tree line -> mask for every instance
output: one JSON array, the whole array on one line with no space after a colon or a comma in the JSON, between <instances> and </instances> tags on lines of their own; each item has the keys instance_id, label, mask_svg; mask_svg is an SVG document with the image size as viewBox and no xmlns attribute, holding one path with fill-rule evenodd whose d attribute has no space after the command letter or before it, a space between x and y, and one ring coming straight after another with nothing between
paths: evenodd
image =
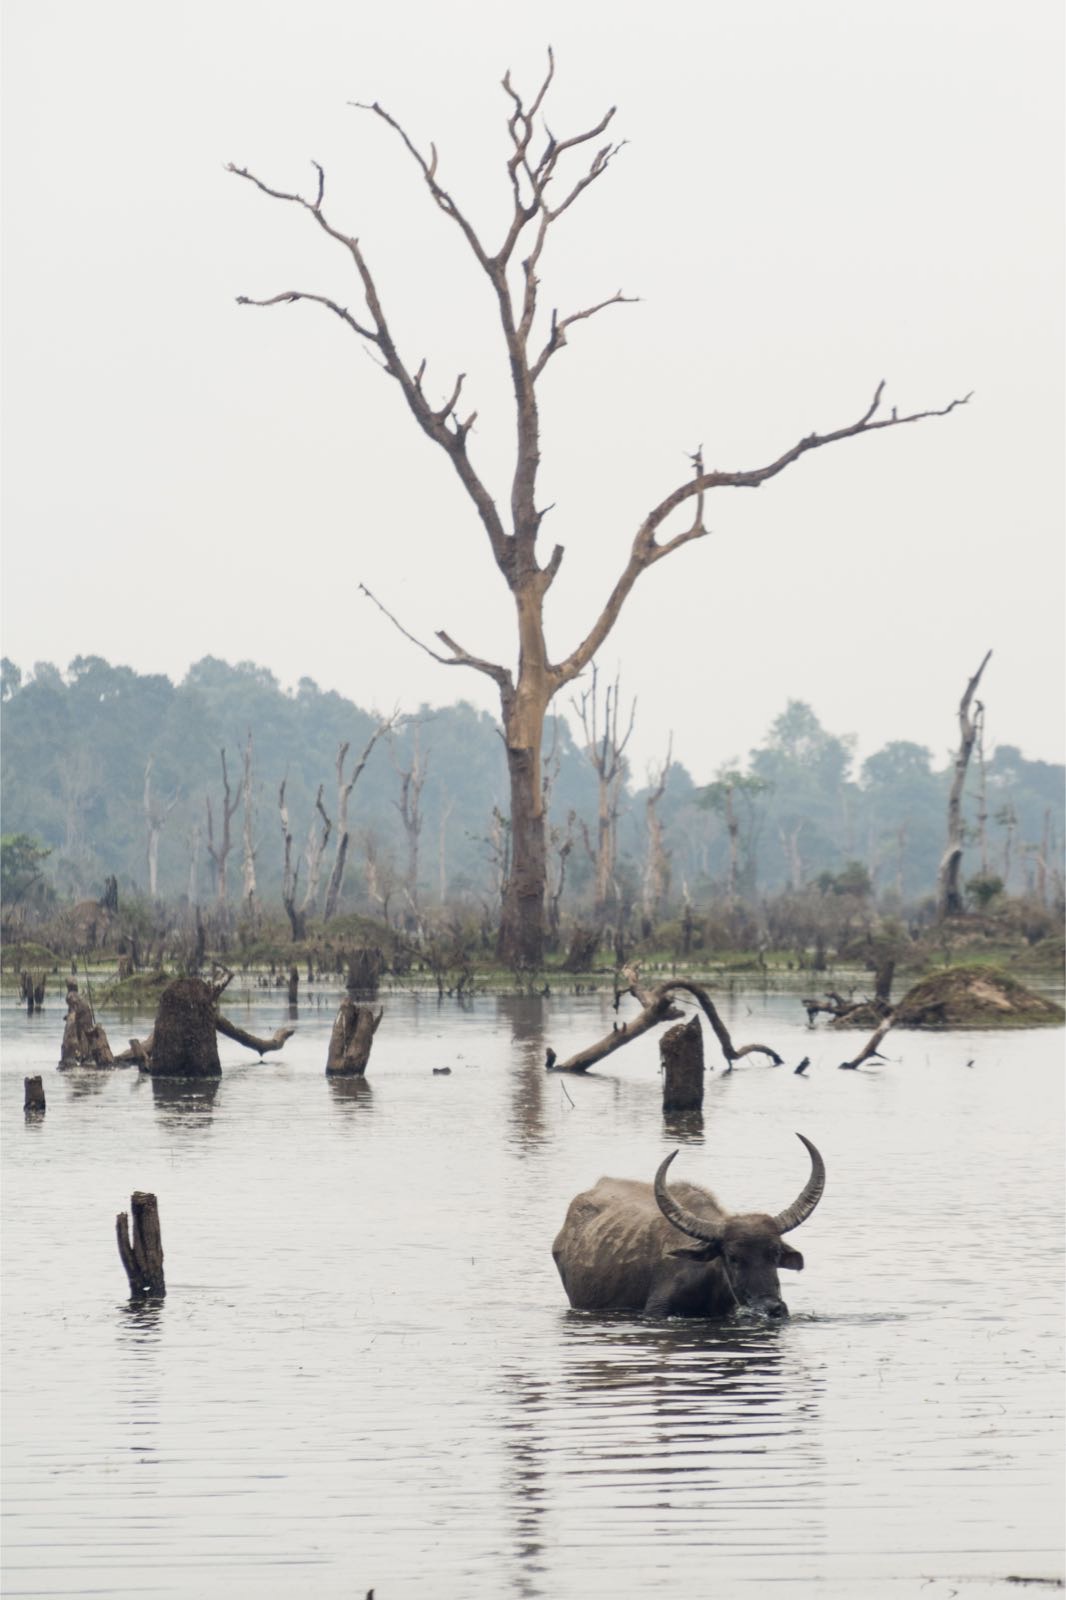
<instances>
[{"instance_id":1,"label":"tree line","mask_svg":"<svg viewBox=\"0 0 1066 1600\"><path fill-rule=\"evenodd\" d=\"M470 907L498 919L511 867L512 835L506 758L496 722L467 704L377 713L304 679L287 690L262 666L203 658L179 682L80 656L64 671L42 662L26 673L4 661L2 716L5 903L46 890L63 902L104 896L112 879L120 892L207 906L285 909L296 938L307 921L354 911L408 924L441 907ZM555 943L563 918L590 926L652 924L695 905L756 905L764 896L821 889L860 892L902 907L933 896L943 849L954 758L898 739L857 763L854 738L827 731L809 705L791 700L750 753L699 783L668 742L652 771L637 773L627 754L634 713L622 681L603 685L592 671L566 717L549 719L541 772L545 825L547 938ZM975 909L1004 892L1052 905L1062 896L1063 770L1002 743L989 751L977 742L963 794L964 881Z\"/></svg>"}]
</instances>

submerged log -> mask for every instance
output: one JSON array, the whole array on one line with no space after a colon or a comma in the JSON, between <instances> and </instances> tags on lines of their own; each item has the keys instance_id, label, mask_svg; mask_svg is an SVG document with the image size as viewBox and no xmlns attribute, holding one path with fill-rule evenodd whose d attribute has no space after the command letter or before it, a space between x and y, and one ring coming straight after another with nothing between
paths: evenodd
<instances>
[{"instance_id":1,"label":"submerged log","mask_svg":"<svg viewBox=\"0 0 1066 1600\"><path fill-rule=\"evenodd\" d=\"M704 1058L702 1032L698 1014L694 1014L687 1023L680 1023L669 1029L660 1039L660 1049L663 1072L663 1112L692 1111L702 1109L704 1093Z\"/></svg>"},{"instance_id":2,"label":"submerged log","mask_svg":"<svg viewBox=\"0 0 1066 1600\"><path fill-rule=\"evenodd\" d=\"M375 1034L383 1016L383 1008L375 1017L372 1006L359 1004L347 997L341 1004L331 1035L326 1068L326 1076L361 1076L365 1074Z\"/></svg>"},{"instance_id":3,"label":"submerged log","mask_svg":"<svg viewBox=\"0 0 1066 1600\"><path fill-rule=\"evenodd\" d=\"M700 1005L719 1043L727 1063L726 1070L731 1070L733 1062L750 1053L760 1053L769 1056L775 1065L782 1065L782 1058L771 1047L754 1043L736 1047L725 1025L706 990L689 980L670 979L649 992L642 987L635 967L626 967L622 970L629 986L616 997L616 1006L623 993L628 992L640 1001L642 1009L636 1018L613 1027L612 1032L599 1041L561 1062L550 1048L547 1053L546 1068L552 1071L584 1072L607 1056L666 1020L676 1020L684 1015L673 1002L678 990L690 994Z\"/></svg>"},{"instance_id":4,"label":"submerged log","mask_svg":"<svg viewBox=\"0 0 1066 1600\"><path fill-rule=\"evenodd\" d=\"M139 1297L149 1294L165 1297L166 1291L163 1267L163 1253L156 1195L137 1191L131 1195L131 1210L133 1223L131 1240L128 1213L122 1212L116 1218L116 1235L120 1257L128 1278L131 1295Z\"/></svg>"}]
</instances>

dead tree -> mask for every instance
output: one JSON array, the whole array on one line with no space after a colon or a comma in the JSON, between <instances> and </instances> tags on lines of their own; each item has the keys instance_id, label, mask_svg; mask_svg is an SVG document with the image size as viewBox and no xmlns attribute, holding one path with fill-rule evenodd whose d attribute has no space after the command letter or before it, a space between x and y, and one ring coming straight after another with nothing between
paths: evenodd
<instances>
[{"instance_id":1,"label":"dead tree","mask_svg":"<svg viewBox=\"0 0 1066 1600\"><path fill-rule=\"evenodd\" d=\"M231 823L240 801L240 791L233 797L228 777L225 748L220 749L223 791L221 814L221 833L217 845L215 841L213 809L210 796L206 797L207 843L208 852L215 878L217 906L224 907L227 901L227 862L232 846Z\"/></svg>"},{"instance_id":2,"label":"dead tree","mask_svg":"<svg viewBox=\"0 0 1066 1600\"><path fill-rule=\"evenodd\" d=\"M243 768L241 790L243 813L242 892L242 902L246 909L254 914L257 885L255 862L257 852L253 835L254 823L252 785L253 761L253 737L249 729L246 744L242 752L242 762Z\"/></svg>"},{"instance_id":3,"label":"dead tree","mask_svg":"<svg viewBox=\"0 0 1066 1600\"><path fill-rule=\"evenodd\" d=\"M394 712L390 717L381 720L374 730L349 778L345 779L344 770L350 745L347 740L340 744L336 764L338 796L337 803L337 842L333 865L327 888L323 919L328 922L335 914L343 885L350 843L348 810L351 793L363 771L378 740L396 725L398 713Z\"/></svg>"},{"instance_id":4,"label":"dead tree","mask_svg":"<svg viewBox=\"0 0 1066 1600\"><path fill-rule=\"evenodd\" d=\"M661 915L668 899L671 875L670 858L664 844L662 820L658 808L664 794L672 757L672 732L669 738L665 760L657 776L650 779L649 792L645 800L645 817L647 840L647 849L642 889L642 911L647 922L653 925Z\"/></svg>"},{"instance_id":5,"label":"dead tree","mask_svg":"<svg viewBox=\"0 0 1066 1600\"><path fill-rule=\"evenodd\" d=\"M305 892L300 908L303 917L314 913L317 906L322 864L332 829L332 821L326 812L322 800L323 787L320 783L317 793L314 812L310 822L304 855L307 871Z\"/></svg>"},{"instance_id":6,"label":"dead tree","mask_svg":"<svg viewBox=\"0 0 1066 1600\"><path fill-rule=\"evenodd\" d=\"M407 848L407 861L404 882L404 892L410 909L416 920L421 921L418 885L420 841L424 818L421 808L421 795L428 773L428 757L423 758L420 750L419 731L416 724L413 731L410 763L409 767L401 767L392 751L393 764L400 781L400 798L393 802L399 814L404 830Z\"/></svg>"},{"instance_id":7,"label":"dead tree","mask_svg":"<svg viewBox=\"0 0 1066 1600\"><path fill-rule=\"evenodd\" d=\"M384 1012L380 1008L375 1017L371 1005L362 1005L347 997L341 1004L331 1035L326 1068L326 1076L364 1076L369 1059L374 1037Z\"/></svg>"},{"instance_id":8,"label":"dead tree","mask_svg":"<svg viewBox=\"0 0 1066 1600\"><path fill-rule=\"evenodd\" d=\"M964 842L964 826L962 812L962 799L968 765L983 722L983 703L974 701L974 695L992 652L990 649L967 685L959 704L958 713L960 736L949 795L947 818L947 847L939 868L937 895L938 920L943 921L948 917L961 915L964 909L960 880L960 871Z\"/></svg>"},{"instance_id":9,"label":"dead tree","mask_svg":"<svg viewBox=\"0 0 1066 1600\"><path fill-rule=\"evenodd\" d=\"M155 759L154 754L149 756L144 775L143 803L146 822L146 858L149 896L153 901L158 897L158 857L161 832L178 800L178 791L161 803L153 796L151 779Z\"/></svg>"},{"instance_id":10,"label":"dead tree","mask_svg":"<svg viewBox=\"0 0 1066 1600\"><path fill-rule=\"evenodd\" d=\"M625 732L620 737L618 677L605 691L602 736L600 731L596 667L593 663L590 688L572 703L580 719L584 736L586 756L597 775L597 834L593 862L595 871L594 916L597 926L603 927L618 899L615 872L617 853L617 829L620 795L626 772L623 754L633 730L636 700L632 702Z\"/></svg>"},{"instance_id":11,"label":"dead tree","mask_svg":"<svg viewBox=\"0 0 1066 1600\"><path fill-rule=\"evenodd\" d=\"M545 125L545 106L554 73L554 59L549 51L547 73L529 100L504 76L509 146L502 186L509 210L500 239L487 243L441 177L436 146L424 154L398 120L377 102L361 108L398 136L425 185L430 200L459 230L496 301L513 390L515 453L507 521L471 457L470 436L477 412L460 412L464 375L431 397L426 361L403 356L357 230L347 234L325 215L325 173L317 162L311 195L282 191L232 163L229 170L275 200L294 206L347 254L364 304L351 305L321 294L290 288L263 298L237 297L241 305L272 306L306 301L324 308L377 357L381 369L397 386L418 427L450 462L488 539L491 554L510 591L515 611L517 668L478 657L441 629L438 650L421 642L386 611L395 625L439 663L473 669L491 678L499 692L511 790L512 853L500 929L500 953L515 966L534 967L542 960L545 926L546 829L541 797L541 761L544 719L554 696L582 673L605 643L638 579L656 563L706 535L705 496L718 488L760 488L813 449L950 412L965 401L957 399L938 410L880 416L883 382L857 420L824 433L810 432L763 466L742 471L707 467L697 449L688 478L671 486L640 522L584 637L561 659L551 660L545 636L543 606L565 556L560 544L541 562L537 547L546 508L538 502L540 381L580 324L631 299L618 291L579 309L542 314L541 285L545 252L552 227L608 169L621 146L607 135L614 107L583 131L561 136ZM687 508L693 513L688 525L670 519Z\"/></svg>"},{"instance_id":12,"label":"dead tree","mask_svg":"<svg viewBox=\"0 0 1066 1600\"><path fill-rule=\"evenodd\" d=\"M448 823L455 807L455 798L442 790L438 824L438 896L441 909L445 908L447 901L447 865L446 848Z\"/></svg>"},{"instance_id":13,"label":"dead tree","mask_svg":"<svg viewBox=\"0 0 1066 1600\"><path fill-rule=\"evenodd\" d=\"M295 1030L292 1026L279 1028L270 1039L260 1038L239 1027L219 1012L217 1002L233 976L226 970L221 981L210 983L197 977L178 978L168 985L160 995L153 1032L146 1041L131 1039L129 1048L116 1058L120 1062L135 1062L141 1069L159 1077L217 1077L222 1073L215 1034L220 1033L262 1056L280 1049Z\"/></svg>"},{"instance_id":14,"label":"dead tree","mask_svg":"<svg viewBox=\"0 0 1066 1600\"><path fill-rule=\"evenodd\" d=\"M295 905L299 874L299 863L293 866L292 855L293 841L285 795L288 775L280 785L278 801L284 848L282 894L283 904L290 923L292 939L295 943L304 939L306 935L306 915Z\"/></svg>"},{"instance_id":15,"label":"dead tree","mask_svg":"<svg viewBox=\"0 0 1066 1600\"><path fill-rule=\"evenodd\" d=\"M678 991L692 995L707 1017L727 1063L726 1070L731 1070L733 1062L751 1053L765 1054L777 1065L782 1065L782 1058L771 1047L754 1043L736 1047L707 990L687 980L670 979L650 991L642 986L636 969L628 966L624 971L627 987L616 994L616 1009L622 994L629 993L638 1000L642 1008L637 1017L615 1024L610 1034L560 1063L554 1050L548 1050L547 1070L582 1073L622 1047L668 1020L680 1020L684 1015L674 1002Z\"/></svg>"}]
</instances>

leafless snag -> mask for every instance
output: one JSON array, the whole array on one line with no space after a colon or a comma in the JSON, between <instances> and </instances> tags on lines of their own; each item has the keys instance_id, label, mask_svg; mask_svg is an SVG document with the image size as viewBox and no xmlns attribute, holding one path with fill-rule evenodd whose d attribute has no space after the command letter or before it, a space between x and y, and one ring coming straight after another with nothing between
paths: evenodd
<instances>
[{"instance_id":1,"label":"leafless snag","mask_svg":"<svg viewBox=\"0 0 1066 1600\"><path fill-rule=\"evenodd\" d=\"M958 713L960 736L949 795L947 821L947 847L939 868L937 902L939 919L960 915L964 909L959 882L960 869L963 851L964 829L962 814L962 798L969 761L983 724L984 707L980 701L974 702L974 695L992 653L990 649L967 685L959 704Z\"/></svg>"},{"instance_id":2,"label":"leafless snag","mask_svg":"<svg viewBox=\"0 0 1066 1600\"><path fill-rule=\"evenodd\" d=\"M590 688L573 703L582 724L586 756L597 775L598 793L596 848L593 857L595 869L594 919L602 930L610 908L618 900L615 874L618 812L621 788L625 775L624 752L633 730L637 699L632 702L625 731L620 733L619 709L620 705L619 680L608 686L605 695L601 731L598 697L598 673L593 663Z\"/></svg>"},{"instance_id":3,"label":"leafless snag","mask_svg":"<svg viewBox=\"0 0 1066 1600\"><path fill-rule=\"evenodd\" d=\"M232 819L240 802L240 790L236 796L232 796L227 769L225 748L221 748L220 753L223 789L223 800L221 813L222 831L217 848L215 843L213 811L210 796L206 796L207 836L208 853L215 876L217 900L220 907L225 905L227 897L227 860L232 846L231 829Z\"/></svg>"},{"instance_id":4,"label":"leafless snag","mask_svg":"<svg viewBox=\"0 0 1066 1600\"><path fill-rule=\"evenodd\" d=\"M381 719L366 744L349 777L345 779L344 770L350 745L346 740L340 745L336 763L338 796L337 803L337 843L332 870L327 888L323 917L326 922L334 916L342 889L350 843L348 816L349 800L354 787L365 768L375 746L380 738L387 734L399 723L399 713L395 710L389 717Z\"/></svg>"},{"instance_id":5,"label":"leafless snag","mask_svg":"<svg viewBox=\"0 0 1066 1600\"><path fill-rule=\"evenodd\" d=\"M541 793L541 756L545 714L554 696L586 668L604 644L637 580L655 563L709 533L704 514L707 494L715 488L760 488L806 454L823 446L947 414L966 402L959 398L938 409L881 415L884 382L855 421L823 433L809 433L764 465L742 470L709 467L698 449L684 480L664 494L636 527L627 557L584 637L560 661L550 659L543 624L543 603L564 559L560 544L541 562L536 549L544 512L536 503L540 455L539 381L576 326L630 299L620 291L575 310L541 311L541 271L551 228L608 169L623 146L608 135L614 107L584 130L560 138L547 125L545 109L556 66L549 51L547 70L531 99L521 94L507 74L502 85L508 102L506 178L511 213L496 244L486 243L443 178L437 148L423 152L400 121L378 102L358 106L402 141L436 208L458 228L495 298L512 381L516 440L507 524L471 456L468 444L477 410L459 414L462 380L456 378L444 403L435 406L426 393L425 361L411 363L400 351L375 278L358 238L336 227L325 214L325 174L317 162L312 196L273 188L246 168L231 164L229 170L271 198L301 210L350 258L362 304L356 311L323 294L291 289L264 298L238 297L241 304L267 306L310 300L328 310L373 352L386 375L395 381L419 429L447 456L488 538L491 553L513 596L519 649L517 673L462 648L444 629L437 633L443 653L423 644L376 601L404 635L443 664L469 667L492 678L499 691L511 790L512 847L500 932L501 954L517 965L536 966L542 958L545 925L546 825ZM673 532L668 520L691 502L692 524Z\"/></svg>"}]
</instances>

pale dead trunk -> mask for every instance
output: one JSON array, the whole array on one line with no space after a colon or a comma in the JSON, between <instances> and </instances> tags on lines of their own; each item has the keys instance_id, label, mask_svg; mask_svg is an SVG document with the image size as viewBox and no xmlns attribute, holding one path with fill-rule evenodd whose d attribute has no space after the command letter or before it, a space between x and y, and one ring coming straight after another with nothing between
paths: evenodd
<instances>
[{"instance_id":1,"label":"pale dead trunk","mask_svg":"<svg viewBox=\"0 0 1066 1600\"><path fill-rule=\"evenodd\" d=\"M143 802L147 830L146 851L149 896L154 901L158 896L158 858L161 833L178 799L177 792L160 806L152 792L152 772L154 765L154 755L150 755L145 768Z\"/></svg>"},{"instance_id":2,"label":"pale dead trunk","mask_svg":"<svg viewBox=\"0 0 1066 1600\"><path fill-rule=\"evenodd\" d=\"M964 841L962 801L968 764L983 721L983 704L976 702L971 716L971 705L974 695L991 654L990 649L966 687L958 708L960 737L949 794L947 820L947 846L941 862L938 877L937 906L939 919L961 915L964 909L960 883L960 872Z\"/></svg>"},{"instance_id":3,"label":"pale dead trunk","mask_svg":"<svg viewBox=\"0 0 1066 1600\"><path fill-rule=\"evenodd\" d=\"M324 808L322 797L323 787L320 783L316 796L315 811L310 822L304 856L307 869L306 886L300 910L303 915L313 914L317 906L322 863L332 828L332 822Z\"/></svg>"},{"instance_id":4,"label":"pale dead trunk","mask_svg":"<svg viewBox=\"0 0 1066 1600\"><path fill-rule=\"evenodd\" d=\"M644 916L653 922L661 916L668 898L671 872L669 856L665 848L663 824L657 808L664 794L672 757L672 737L671 733L664 763L652 785L645 803L647 850L643 883L642 908Z\"/></svg>"},{"instance_id":5,"label":"pale dead trunk","mask_svg":"<svg viewBox=\"0 0 1066 1600\"><path fill-rule=\"evenodd\" d=\"M394 712L391 716L380 721L363 750L349 779L345 779L344 769L350 742L345 741L340 745L336 762L338 792L337 805L337 842L334 861L327 887L323 919L328 922L335 915L343 885L350 845L348 813L350 796L370 757L376 743L396 725L398 713Z\"/></svg>"},{"instance_id":6,"label":"pale dead trunk","mask_svg":"<svg viewBox=\"0 0 1066 1600\"><path fill-rule=\"evenodd\" d=\"M254 826L252 784L253 756L253 740L250 730L243 753L243 775L241 789L243 812L242 901L249 910L254 912L257 886L255 860L257 851L254 842Z\"/></svg>"},{"instance_id":7,"label":"pale dead trunk","mask_svg":"<svg viewBox=\"0 0 1066 1600\"><path fill-rule=\"evenodd\" d=\"M227 863L232 845L231 823L240 801L240 792L232 796L228 775L225 748L220 751L223 791L221 814L221 836L216 847L214 832L214 819L210 796L206 796L207 840L208 853L215 876L216 897L219 907L225 906L227 899Z\"/></svg>"},{"instance_id":8,"label":"pale dead trunk","mask_svg":"<svg viewBox=\"0 0 1066 1600\"><path fill-rule=\"evenodd\" d=\"M455 805L454 798L442 793L438 827L438 897L441 908L447 904L447 883L446 844L447 826Z\"/></svg>"}]
</instances>

